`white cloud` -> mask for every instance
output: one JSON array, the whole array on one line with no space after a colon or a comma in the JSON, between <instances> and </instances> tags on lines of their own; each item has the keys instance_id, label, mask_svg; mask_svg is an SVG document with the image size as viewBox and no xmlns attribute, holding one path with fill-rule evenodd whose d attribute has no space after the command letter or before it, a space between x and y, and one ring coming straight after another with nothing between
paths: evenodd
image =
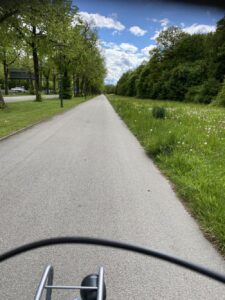
<instances>
[{"instance_id":1,"label":"white cloud","mask_svg":"<svg viewBox=\"0 0 225 300\"><path fill-rule=\"evenodd\" d=\"M113 36L117 35L119 32L120 31L114 30L112 33Z\"/></svg>"},{"instance_id":2,"label":"white cloud","mask_svg":"<svg viewBox=\"0 0 225 300\"><path fill-rule=\"evenodd\" d=\"M86 12L80 12L79 15L81 19L87 22L94 27L104 28L113 29L119 31L121 31L125 29L125 26L120 22L110 17L106 17L97 13L93 13L93 14Z\"/></svg>"},{"instance_id":3,"label":"white cloud","mask_svg":"<svg viewBox=\"0 0 225 300\"><path fill-rule=\"evenodd\" d=\"M210 32L214 32L216 30L216 26L213 26L201 24L192 24L191 26L183 28L183 31L192 35L193 34L206 34Z\"/></svg>"},{"instance_id":4,"label":"white cloud","mask_svg":"<svg viewBox=\"0 0 225 300\"><path fill-rule=\"evenodd\" d=\"M127 43L121 43L120 46L120 48L126 52L131 53L136 53L138 50L139 49L135 46L131 44Z\"/></svg>"},{"instance_id":5,"label":"white cloud","mask_svg":"<svg viewBox=\"0 0 225 300\"><path fill-rule=\"evenodd\" d=\"M142 49L141 48L141 52L146 56L149 56L150 58L150 53L149 52L156 48L156 45L151 45L146 47Z\"/></svg>"},{"instance_id":6,"label":"white cloud","mask_svg":"<svg viewBox=\"0 0 225 300\"><path fill-rule=\"evenodd\" d=\"M153 35L150 39L155 41L158 37L160 33L161 32L165 29L160 30L162 31L155 31L154 37Z\"/></svg>"},{"instance_id":7,"label":"white cloud","mask_svg":"<svg viewBox=\"0 0 225 300\"><path fill-rule=\"evenodd\" d=\"M159 21L162 27L166 27L170 22L168 18L163 18L165 19L162 19Z\"/></svg>"},{"instance_id":8,"label":"white cloud","mask_svg":"<svg viewBox=\"0 0 225 300\"><path fill-rule=\"evenodd\" d=\"M163 28L160 30L156 30L154 36L153 35L150 39L155 41L158 37L160 33L168 28L168 25L170 22L168 18L165 18L158 21L157 19L156 19L161 25Z\"/></svg>"},{"instance_id":9,"label":"white cloud","mask_svg":"<svg viewBox=\"0 0 225 300\"><path fill-rule=\"evenodd\" d=\"M138 26L134 26L130 27L129 31L136 36L142 36L146 34L147 32L147 31L142 29Z\"/></svg>"},{"instance_id":10,"label":"white cloud","mask_svg":"<svg viewBox=\"0 0 225 300\"><path fill-rule=\"evenodd\" d=\"M149 50L156 46L151 45L142 49L139 49L135 46L131 44L125 43L118 44L111 42L100 41L100 45L99 47L101 52L105 59L106 65L108 72L106 80L107 83L116 83L123 73L131 69L135 69L138 66L145 60L149 60Z\"/></svg>"},{"instance_id":11,"label":"white cloud","mask_svg":"<svg viewBox=\"0 0 225 300\"><path fill-rule=\"evenodd\" d=\"M192 35L193 34L206 34L210 32L215 32L216 28L217 27L212 25L198 24L197 23L190 25L192 26L184 27L186 25L183 23L181 23L182 29L185 32ZM165 26L159 31L155 31L155 34L150 39L155 41L158 37L160 33L168 28L169 27Z\"/></svg>"}]
</instances>

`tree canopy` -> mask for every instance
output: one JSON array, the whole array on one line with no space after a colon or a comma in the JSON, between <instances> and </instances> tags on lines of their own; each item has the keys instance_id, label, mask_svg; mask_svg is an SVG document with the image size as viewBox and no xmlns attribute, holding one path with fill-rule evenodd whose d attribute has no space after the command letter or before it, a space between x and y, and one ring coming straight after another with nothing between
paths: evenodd
<instances>
[{"instance_id":1,"label":"tree canopy","mask_svg":"<svg viewBox=\"0 0 225 300\"><path fill-rule=\"evenodd\" d=\"M31 72L34 74L34 87L31 79L29 89L35 91L37 101L41 101L41 92L44 86L49 92L51 84L55 91L61 72L64 91L62 91L66 98L70 98L72 94L77 95L92 93L98 93L102 90L104 79L106 73L104 60L100 53L97 42L98 41L97 32L79 18L78 7L74 6L72 0L26 0L22 1L18 0L0 1L0 62L4 67L4 83L5 93L8 94L9 82L9 70L10 66L24 67L26 65L32 68Z\"/></svg>"},{"instance_id":2,"label":"tree canopy","mask_svg":"<svg viewBox=\"0 0 225 300\"><path fill-rule=\"evenodd\" d=\"M225 74L225 17L217 23L217 28L214 33L202 34L195 34L191 35L183 32L181 28L173 26L166 29L158 35L156 48L152 51L148 62L134 70L126 72L119 80L116 87L116 93L121 95L134 96L145 98L186 101L205 103L210 103L215 100L217 95L221 89ZM220 99L222 94L220 92Z\"/></svg>"}]
</instances>

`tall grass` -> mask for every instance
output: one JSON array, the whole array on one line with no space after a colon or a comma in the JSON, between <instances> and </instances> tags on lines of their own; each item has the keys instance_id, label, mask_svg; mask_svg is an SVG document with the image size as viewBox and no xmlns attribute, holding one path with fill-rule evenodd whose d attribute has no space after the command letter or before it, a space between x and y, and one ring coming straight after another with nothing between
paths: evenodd
<instances>
[{"instance_id":1,"label":"tall grass","mask_svg":"<svg viewBox=\"0 0 225 300\"><path fill-rule=\"evenodd\" d=\"M196 217L205 233L218 247L224 255L225 253L225 109L202 105L186 104L174 102L167 102L151 100L139 100L128 97L108 96L115 109L128 126L137 137L147 152L154 160L163 172L170 178L174 185L176 190L186 203L193 215ZM152 116L152 108L157 105L166 108L166 119L157 119Z\"/></svg>"}]
</instances>

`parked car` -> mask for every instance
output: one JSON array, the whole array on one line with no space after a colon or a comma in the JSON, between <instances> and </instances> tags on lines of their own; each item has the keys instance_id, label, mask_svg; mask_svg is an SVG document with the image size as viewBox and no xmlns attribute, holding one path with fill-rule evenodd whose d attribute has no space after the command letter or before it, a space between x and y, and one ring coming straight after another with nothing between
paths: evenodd
<instances>
[{"instance_id":1,"label":"parked car","mask_svg":"<svg viewBox=\"0 0 225 300\"><path fill-rule=\"evenodd\" d=\"M11 88L11 91L15 92L22 93L26 92L25 88L23 87L14 87L16 88Z\"/></svg>"}]
</instances>

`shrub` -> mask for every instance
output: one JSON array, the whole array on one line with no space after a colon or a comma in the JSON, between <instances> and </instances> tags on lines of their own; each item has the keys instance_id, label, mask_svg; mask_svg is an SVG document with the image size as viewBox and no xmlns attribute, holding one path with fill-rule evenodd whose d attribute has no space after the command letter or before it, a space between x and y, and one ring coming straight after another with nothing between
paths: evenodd
<instances>
[{"instance_id":1,"label":"shrub","mask_svg":"<svg viewBox=\"0 0 225 300\"><path fill-rule=\"evenodd\" d=\"M185 96L185 100L189 102L203 103L207 104L211 103L213 99L217 94L220 87L220 83L215 79L211 78L206 81L201 85L189 87L188 91Z\"/></svg>"},{"instance_id":2,"label":"shrub","mask_svg":"<svg viewBox=\"0 0 225 300\"><path fill-rule=\"evenodd\" d=\"M198 102L198 95L200 94L201 86L202 85L198 85L196 86L192 86L190 87L185 95L185 101L188 102Z\"/></svg>"},{"instance_id":3,"label":"shrub","mask_svg":"<svg viewBox=\"0 0 225 300\"><path fill-rule=\"evenodd\" d=\"M166 115L166 109L164 107L160 107L157 106L153 107L152 112L153 117L157 119L164 119Z\"/></svg>"},{"instance_id":4,"label":"shrub","mask_svg":"<svg viewBox=\"0 0 225 300\"><path fill-rule=\"evenodd\" d=\"M225 107L225 79L222 86L222 88L215 99L215 104L217 104L217 105Z\"/></svg>"}]
</instances>

